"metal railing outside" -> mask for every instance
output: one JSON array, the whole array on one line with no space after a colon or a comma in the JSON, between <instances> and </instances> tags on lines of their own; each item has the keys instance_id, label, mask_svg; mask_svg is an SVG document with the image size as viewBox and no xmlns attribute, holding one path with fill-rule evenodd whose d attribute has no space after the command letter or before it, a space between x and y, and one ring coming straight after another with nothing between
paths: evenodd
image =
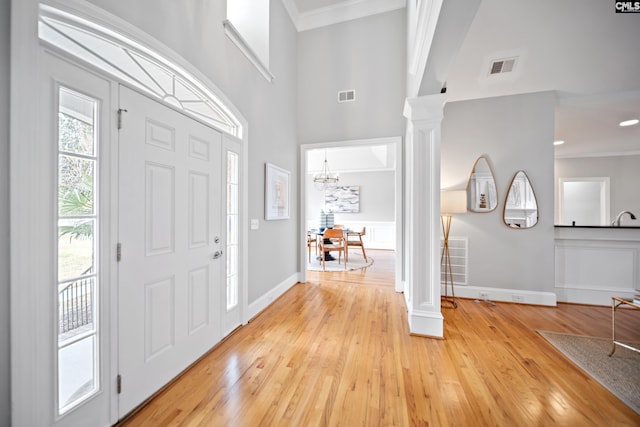
<instances>
[{"instance_id":1,"label":"metal railing outside","mask_svg":"<svg viewBox=\"0 0 640 427\"><path fill-rule=\"evenodd\" d=\"M87 325L93 324L93 301L95 280L95 276L89 276L71 282L59 291L58 302L59 330L59 334L66 333ZM93 268L89 267L81 276L89 275Z\"/></svg>"}]
</instances>

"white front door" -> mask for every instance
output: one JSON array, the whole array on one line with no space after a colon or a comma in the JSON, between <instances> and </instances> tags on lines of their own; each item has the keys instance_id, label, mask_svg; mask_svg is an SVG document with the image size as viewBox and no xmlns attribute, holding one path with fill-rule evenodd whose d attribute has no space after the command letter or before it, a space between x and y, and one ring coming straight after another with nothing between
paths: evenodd
<instances>
[{"instance_id":1,"label":"white front door","mask_svg":"<svg viewBox=\"0 0 640 427\"><path fill-rule=\"evenodd\" d=\"M222 137L220 133L188 117L125 87L120 87L121 128L119 138L119 241L121 245L121 259L119 263L119 372L120 376L119 417L124 416L163 386L217 343L222 337L221 319L225 307L224 296L225 251L222 197Z\"/></svg>"}]
</instances>

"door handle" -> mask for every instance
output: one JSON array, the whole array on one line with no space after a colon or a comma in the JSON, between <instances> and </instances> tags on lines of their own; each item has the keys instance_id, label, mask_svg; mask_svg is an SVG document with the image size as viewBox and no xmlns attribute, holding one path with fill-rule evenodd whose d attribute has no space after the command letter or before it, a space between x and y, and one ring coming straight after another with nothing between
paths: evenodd
<instances>
[{"instance_id":1,"label":"door handle","mask_svg":"<svg viewBox=\"0 0 640 427\"><path fill-rule=\"evenodd\" d=\"M220 250L221 251L217 251L213 254L212 259L218 259L222 256L223 252Z\"/></svg>"}]
</instances>

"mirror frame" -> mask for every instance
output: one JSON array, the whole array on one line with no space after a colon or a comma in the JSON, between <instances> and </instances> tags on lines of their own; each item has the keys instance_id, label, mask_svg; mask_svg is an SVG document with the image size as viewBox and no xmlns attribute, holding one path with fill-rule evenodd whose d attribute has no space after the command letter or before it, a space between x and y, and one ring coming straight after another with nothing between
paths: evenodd
<instances>
[{"instance_id":1,"label":"mirror frame","mask_svg":"<svg viewBox=\"0 0 640 427\"><path fill-rule=\"evenodd\" d=\"M538 224L540 220L539 215L539 211L537 199L534 188L528 176L524 170L518 170L513 176L508 187L506 194L503 208L503 212L502 219L504 224L510 229L530 229L534 227ZM525 227L515 226L507 222L506 218L507 206L509 202L509 197L514 184L516 180L521 173L523 175L531 191L531 195L532 199L535 204L536 222L529 226ZM525 205L522 209L526 208L527 201L526 200L527 195L525 194L525 200L523 201Z\"/></svg>"},{"instance_id":2,"label":"mirror frame","mask_svg":"<svg viewBox=\"0 0 640 427\"><path fill-rule=\"evenodd\" d=\"M499 199L496 180L491 163L487 155L481 155L476 159L469 175L466 188L467 194L467 210L471 212L478 213L487 213L496 210L499 204ZM481 210L473 208L474 202L472 199L472 192L470 191L472 178L478 164L482 159L486 162L488 168L492 178L494 186L495 192L495 205L490 209L483 209Z\"/></svg>"}]
</instances>

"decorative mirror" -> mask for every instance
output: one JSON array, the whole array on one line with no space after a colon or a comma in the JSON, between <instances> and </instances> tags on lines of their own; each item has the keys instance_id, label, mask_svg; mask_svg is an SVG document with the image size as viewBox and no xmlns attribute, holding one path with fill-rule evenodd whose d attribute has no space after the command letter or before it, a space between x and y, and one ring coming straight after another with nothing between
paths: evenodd
<instances>
[{"instance_id":1,"label":"decorative mirror","mask_svg":"<svg viewBox=\"0 0 640 427\"><path fill-rule=\"evenodd\" d=\"M488 212L492 211L497 207L498 201L496 188L496 184L492 170L487 157L481 156L476 161L471 172L467 185L467 206L469 211L476 212Z\"/></svg>"},{"instance_id":2,"label":"decorative mirror","mask_svg":"<svg viewBox=\"0 0 640 427\"><path fill-rule=\"evenodd\" d=\"M503 219L506 225L512 228L523 229L531 228L537 224L538 220L538 215L537 202L533 188L525 172L519 170L514 176L511 182L505 203L504 210Z\"/></svg>"}]
</instances>

